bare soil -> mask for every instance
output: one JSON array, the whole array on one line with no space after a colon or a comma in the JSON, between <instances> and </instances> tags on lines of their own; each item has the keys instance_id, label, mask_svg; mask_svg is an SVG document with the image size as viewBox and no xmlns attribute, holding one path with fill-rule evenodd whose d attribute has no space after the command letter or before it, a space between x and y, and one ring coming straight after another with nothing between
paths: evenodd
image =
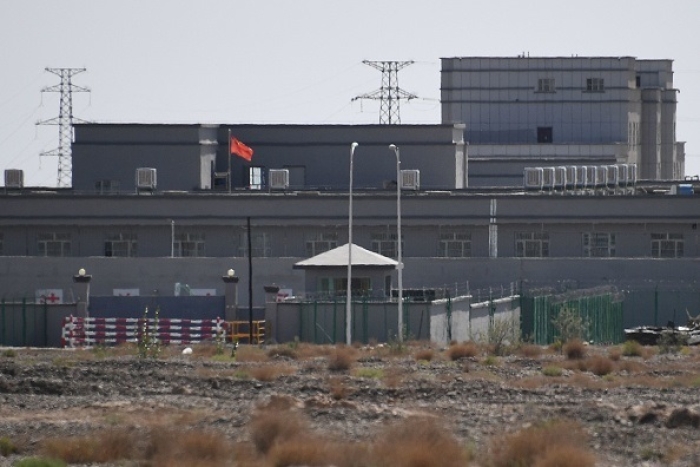
<instances>
[{"instance_id":1,"label":"bare soil","mask_svg":"<svg viewBox=\"0 0 700 467\"><path fill-rule=\"evenodd\" d=\"M700 349L692 348L673 354L659 354L647 349L647 357L621 357L609 348L589 348L587 353L606 360L615 353L610 374L598 376L590 360L573 361L545 349L542 355L528 357L518 354L502 357L477 356L452 362L443 349L435 349L431 361L414 358L427 344L417 343L405 349L382 347L354 349L350 369L330 371L328 363L334 349L302 345L292 353L285 345L276 356L274 350L241 346L237 360L215 355L212 347L194 347L193 355L181 355L181 348L166 349L158 358L139 358L135 348L108 350L74 350L0 349L0 438L7 437L20 448L20 453L0 458L0 467L9 466L18 459L37 453L44 439L91 434L116 425L138 428L157 424L219 430L232 440L245 442L250 436L248 425L258 408L282 397L306 416L318 434L348 441L371 439L385 424L417 415L437 418L458 439L483 457L491 442L507 434L551 419L577 420L589 435L589 444L600 466L663 465L700 467Z\"/></svg>"}]
</instances>

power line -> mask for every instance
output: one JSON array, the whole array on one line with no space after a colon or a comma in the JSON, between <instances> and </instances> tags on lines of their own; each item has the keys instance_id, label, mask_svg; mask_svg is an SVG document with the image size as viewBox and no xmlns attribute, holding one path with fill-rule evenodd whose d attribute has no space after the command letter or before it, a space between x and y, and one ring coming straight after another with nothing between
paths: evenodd
<instances>
[{"instance_id":1,"label":"power line","mask_svg":"<svg viewBox=\"0 0 700 467\"><path fill-rule=\"evenodd\" d=\"M400 124L400 100L409 100L419 97L414 94L408 92L400 88L398 84L398 71L414 63L413 61L370 61L364 60L363 63L376 69L382 72L382 83L380 88L374 91L354 97L352 101L359 99L371 99L380 101L380 107L379 124Z\"/></svg>"},{"instance_id":2,"label":"power line","mask_svg":"<svg viewBox=\"0 0 700 467\"><path fill-rule=\"evenodd\" d=\"M73 75L86 71L86 68L46 68L45 70L60 77L61 81L59 85L51 86L43 88L40 92L60 92L60 111L58 117L38 122L37 125L59 125L59 145L57 149L41 153L40 156L58 156L58 164L57 187L70 187L72 183L72 170L71 147L73 136L73 123L77 121L82 122L82 120L73 117L72 100L72 92L90 92L89 88L77 86L72 84L71 79Z\"/></svg>"}]
</instances>

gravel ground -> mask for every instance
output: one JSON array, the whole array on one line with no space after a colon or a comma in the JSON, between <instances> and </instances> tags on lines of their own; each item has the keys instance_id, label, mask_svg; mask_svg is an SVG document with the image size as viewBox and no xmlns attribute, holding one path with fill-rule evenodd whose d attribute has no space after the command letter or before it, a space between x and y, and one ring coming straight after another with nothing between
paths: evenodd
<instances>
[{"instance_id":1,"label":"gravel ground","mask_svg":"<svg viewBox=\"0 0 700 467\"><path fill-rule=\"evenodd\" d=\"M565 418L578 421L590 435L590 444L601 466L664 465L700 467L700 348L681 355L658 355L620 359L611 375L601 377L577 369L562 356L546 353L539 357L507 356L486 363L483 357L451 361L437 349L433 361L416 361L411 352L396 357L381 349L357 350L352 368L347 371L329 371L328 356L268 357L268 349L240 348L239 361L217 361L196 349L192 356L179 355L179 348L158 359L139 359L135 355L77 350L0 349L0 438L6 437L20 444L24 456L32 454L46 437L84 435L118 424L141 427L160 422L220 430L233 440L247 440L247 425L258 406L280 397L300 408L319 432L350 440L368 439L388 421L396 421L416 414L437 417L462 441L482 450L492 438L545 420ZM543 376L543 368L555 366L564 368L562 376ZM0 467L10 466L19 456L0 457ZM255 369L268 367L267 376L255 375ZM589 353L607 354L607 349L589 349Z\"/></svg>"}]
</instances>

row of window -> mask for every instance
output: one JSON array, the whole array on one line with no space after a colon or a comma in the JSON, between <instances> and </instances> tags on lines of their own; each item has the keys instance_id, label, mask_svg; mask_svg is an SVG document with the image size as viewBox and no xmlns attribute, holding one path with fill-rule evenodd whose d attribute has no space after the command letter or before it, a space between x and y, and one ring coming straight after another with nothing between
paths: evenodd
<instances>
[{"instance_id":1,"label":"row of window","mask_svg":"<svg viewBox=\"0 0 700 467\"><path fill-rule=\"evenodd\" d=\"M436 257L465 258L472 256L472 244L471 233L464 231L440 232L437 244ZM550 237L548 232L537 232L518 232L514 234L515 246L515 257L550 257ZM587 232L582 234L582 257L616 257L616 234L603 232ZM684 237L682 233L651 233L650 256L658 258L679 258L684 256ZM70 233L42 233L37 236L37 256L58 257L67 257L72 255L72 242ZM176 257L206 257L205 233L179 233L173 237L172 253ZM138 257L138 239L135 233L119 233L108 237L104 243L104 257ZM371 234L371 250L384 256L397 258L398 254L397 234L393 233L378 232ZM306 242L306 256L311 257L338 247L338 233L325 232ZM250 240L252 256L259 257L269 257L271 253L270 240L267 233L253 233ZM248 256L248 239L244 233L238 252L239 256ZM3 255L3 237L0 233L0 255Z\"/></svg>"},{"instance_id":2,"label":"row of window","mask_svg":"<svg viewBox=\"0 0 700 467\"><path fill-rule=\"evenodd\" d=\"M604 78L587 78L586 83L585 92L605 92ZM553 78L538 78L537 92L551 93L556 92L555 79Z\"/></svg>"}]
</instances>

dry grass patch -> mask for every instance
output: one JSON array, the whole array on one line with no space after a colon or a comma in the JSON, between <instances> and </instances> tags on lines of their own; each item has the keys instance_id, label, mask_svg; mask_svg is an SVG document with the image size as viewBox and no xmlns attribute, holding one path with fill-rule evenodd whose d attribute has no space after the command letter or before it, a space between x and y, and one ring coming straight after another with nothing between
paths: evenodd
<instances>
[{"instance_id":1,"label":"dry grass patch","mask_svg":"<svg viewBox=\"0 0 700 467\"><path fill-rule=\"evenodd\" d=\"M455 361L465 358L471 358L475 357L480 354L480 350L477 344L473 342L465 342L451 345L446 352L447 356L450 360Z\"/></svg>"},{"instance_id":2,"label":"dry grass patch","mask_svg":"<svg viewBox=\"0 0 700 467\"><path fill-rule=\"evenodd\" d=\"M471 460L469 454L452 435L441 426L433 418L411 417L388 427L378 436L372 450L372 465L383 467L463 467Z\"/></svg>"},{"instance_id":3,"label":"dry grass patch","mask_svg":"<svg viewBox=\"0 0 700 467\"><path fill-rule=\"evenodd\" d=\"M351 369L356 360L356 350L351 347L349 347L338 345L332 353L328 357L328 370L337 372L344 371Z\"/></svg>"},{"instance_id":4,"label":"dry grass patch","mask_svg":"<svg viewBox=\"0 0 700 467\"><path fill-rule=\"evenodd\" d=\"M265 364L261 365L251 366L245 370L255 380L266 382L272 381L282 376L294 374L296 370L291 365L275 364Z\"/></svg>"},{"instance_id":5,"label":"dry grass patch","mask_svg":"<svg viewBox=\"0 0 700 467\"><path fill-rule=\"evenodd\" d=\"M543 352L542 347L537 345L531 344L523 344L519 349L519 353L524 357L534 359L540 358Z\"/></svg>"},{"instance_id":6,"label":"dry grass patch","mask_svg":"<svg viewBox=\"0 0 700 467\"><path fill-rule=\"evenodd\" d=\"M382 381L385 387L390 388L397 388L401 386L404 381L405 373L401 368L392 366L385 369L384 374Z\"/></svg>"},{"instance_id":7,"label":"dry grass patch","mask_svg":"<svg viewBox=\"0 0 700 467\"><path fill-rule=\"evenodd\" d=\"M586 356L587 347L584 342L579 339L572 339L564 344L562 349L564 354L567 358L571 360L582 359Z\"/></svg>"},{"instance_id":8,"label":"dry grass patch","mask_svg":"<svg viewBox=\"0 0 700 467\"><path fill-rule=\"evenodd\" d=\"M125 459L134 459L137 455L135 448L138 439L135 433L124 429L107 430L94 436L70 437L58 437L45 439L42 443L39 450L43 455L53 458L60 459L70 464L80 464L103 463Z\"/></svg>"},{"instance_id":9,"label":"dry grass patch","mask_svg":"<svg viewBox=\"0 0 700 467\"><path fill-rule=\"evenodd\" d=\"M263 349L255 346L247 345L240 345L236 352L236 361L244 363L257 363L270 361L268 357Z\"/></svg>"},{"instance_id":10,"label":"dry grass patch","mask_svg":"<svg viewBox=\"0 0 700 467\"><path fill-rule=\"evenodd\" d=\"M423 348L425 349L420 349L414 353L414 359L417 361L427 361L429 362L434 359L435 355L435 353L433 349L427 348Z\"/></svg>"},{"instance_id":11,"label":"dry grass patch","mask_svg":"<svg viewBox=\"0 0 700 467\"><path fill-rule=\"evenodd\" d=\"M149 460L152 467L186 466L199 467L208 467L227 465L232 458L233 452L232 445L229 441L221 432L209 430L180 430L159 426L151 429L149 441L145 451L145 458Z\"/></svg>"},{"instance_id":12,"label":"dry grass patch","mask_svg":"<svg viewBox=\"0 0 700 467\"><path fill-rule=\"evenodd\" d=\"M557 466L578 467L593 467L596 459L586 446L587 440L587 435L578 423L571 421L552 421L541 425L530 427L514 433L492 439L489 452L490 459L484 464L494 467L553 467Z\"/></svg>"},{"instance_id":13,"label":"dry grass patch","mask_svg":"<svg viewBox=\"0 0 700 467\"><path fill-rule=\"evenodd\" d=\"M329 387L329 393L334 400L340 400L344 399L350 395L352 391L351 390L344 381L340 378L333 377L329 379L328 383Z\"/></svg>"},{"instance_id":14,"label":"dry grass patch","mask_svg":"<svg viewBox=\"0 0 700 467\"><path fill-rule=\"evenodd\" d=\"M587 360L587 367L590 372L598 376L604 376L609 374L613 372L614 368L614 363L610 358L600 355L594 355Z\"/></svg>"},{"instance_id":15,"label":"dry grass patch","mask_svg":"<svg viewBox=\"0 0 700 467\"><path fill-rule=\"evenodd\" d=\"M618 362L617 365L617 372L626 372L632 374L636 373L640 373L647 370L647 366L639 361L625 359Z\"/></svg>"},{"instance_id":16,"label":"dry grass patch","mask_svg":"<svg viewBox=\"0 0 700 467\"><path fill-rule=\"evenodd\" d=\"M326 345L320 345L305 343L299 343L296 347L295 351L298 359L305 360L317 358L322 357L326 357L332 354L334 350L334 347Z\"/></svg>"},{"instance_id":17,"label":"dry grass patch","mask_svg":"<svg viewBox=\"0 0 700 467\"><path fill-rule=\"evenodd\" d=\"M257 451L262 454L267 454L275 445L293 440L297 440L301 437L306 437L309 429L305 420L298 413L291 411L260 411L253 414L249 427L251 440Z\"/></svg>"},{"instance_id":18,"label":"dry grass patch","mask_svg":"<svg viewBox=\"0 0 700 467\"><path fill-rule=\"evenodd\" d=\"M267 353L266 353L269 358L288 358L294 360L296 360L298 357L297 353L292 347L283 345L278 345L272 347L268 349Z\"/></svg>"}]
</instances>

